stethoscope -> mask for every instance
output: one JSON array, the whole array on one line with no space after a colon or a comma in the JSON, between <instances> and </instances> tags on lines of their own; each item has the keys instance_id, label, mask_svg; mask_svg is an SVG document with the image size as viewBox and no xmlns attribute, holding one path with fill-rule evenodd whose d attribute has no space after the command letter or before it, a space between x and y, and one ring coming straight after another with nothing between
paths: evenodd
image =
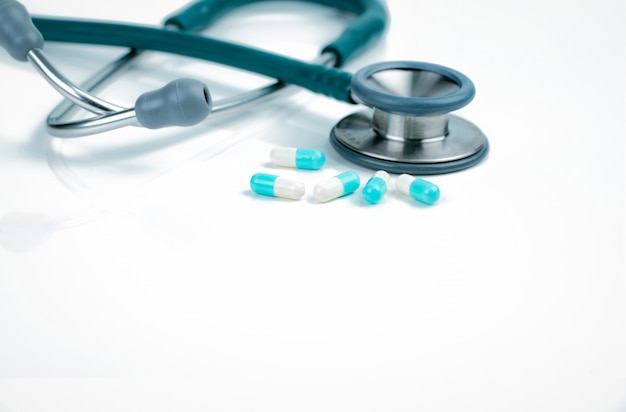
<instances>
[{"instance_id":1,"label":"stethoscope","mask_svg":"<svg viewBox=\"0 0 626 412\"><path fill-rule=\"evenodd\" d=\"M319 58L311 64L252 48L213 39L192 33L208 25L231 9L260 0L200 0L190 4L166 19L162 29L114 23L43 18L31 18L24 6L14 0L0 0L0 44L17 60L30 62L51 85L67 99L50 114L47 123L50 134L59 137L77 137L103 132L125 126L141 126L153 129L171 126L190 126L200 123L211 113L224 112L261 99L281 89L287 84L299 86L344 102L362 104L373 109L352 114L340 120L330 133L330 143L346 159L362 166L388 172L421 175L445 173L462 170L479 163L489 151L488 140L481 130L470 122L449 113L467 105L475 96L475 87L469 78L456 70L429 63L409 61L394 61L370 65L352 74L338 69L343 63L381 35L387 23L387 12L379 0L307 0L354 14L355 18L338 38L323 47ZM175 80L162 88L139 96L132 108L123 107L101 99L90 92L135 56L138 50L152 50L212 61L278 79L275 83L219 102L213 102L207 86L196 80L186 78ZM43 52L44 40L128 47L133 51L108 67L81 87L75 85L56 70ZM71 121L69 114L77 106L94 114L90 117Z\"/></svg>"}]
</instances>

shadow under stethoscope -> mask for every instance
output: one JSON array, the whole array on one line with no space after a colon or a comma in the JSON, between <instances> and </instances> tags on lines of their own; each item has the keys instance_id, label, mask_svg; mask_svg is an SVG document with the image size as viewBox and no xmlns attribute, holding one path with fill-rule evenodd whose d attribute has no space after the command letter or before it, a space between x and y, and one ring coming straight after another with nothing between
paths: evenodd
<instances>
[{"instance_id":1,"label":"shadow under stethoscope","mask_svg":"<svg viewBox=\"0 0 626 412\"><path fill-rule=\"evenodd\" d=\"M155 131L142 129L113 131L104 136L93 136L76 139L62 139L49 136L43 125L36 130L24 144L26 155L41 162L43 152L50 170L66 188L88 205L64 216L51 216L44 212L11 211L0 218L0 245L6 250L17 253L29 252L50 239L57 233L83 226L107 214L114 214L135 222L142 231L175 247L188 245L199 239L196 228L203 225L201 219L181 219L180 214L157 207L138 209L131 206L132 200L154 189L173 175L189 173L204 163L251 138L274 139L278 135L270 131L276 127L281 127L296 113L303 110L302 103L316 97L305 92L265 104L261 110L224 114L192 128L179 128ZM319 145L327 145L326 134L307 133L306 141L312 143L317 137ZM306 119L305 124L331 123L331 119ZM159 214L166 219L157 219Z\"/></svg>"},{"instance_id":2,"label":"shadow under stethoscope","mask_svg":"<svg viewBox=\"0 0 626 412\"><path fill-rule=\"evenodd\" d=\"M331 152L325 125L332 126L336 120L309 113L292 140L271 131L273 127L284 127L293 113L304 110L304 103L316 97L311 93L295 89L294 93L270 98L242 112L238 110L216 116L212 115L201 125L186 129L147 130L138 128L126 128L109 132L102 136L92 136L76 139L62 139L51 137L43 125L37 128L26 141L16 148L16 154L36 162L46 161L51 171L67 189L90 205L67 215L54 217L44 212L11 211L0 217L0 243L5 249L17 252L32 250L59 232L87 224L109 212L121 213L136 220L139 212L128 209L129 200L154 187L165 177L197 166L227 151L247 139L260 138L282 145L311 145ZM310 5L308 13L287 4L284 9L268 9L263 5L252 5L234 13L210 27L207 33L228 40L237 39L243 43L258 44L271 50L293 50L302 59L318 53L318 45L344 29L346 15ZM122 69L125 75L117 76L112 88L127 95L120 98L133 98L141 92L159 87L174 76L188 75L207 82L212 94L230 96L273 80L208 62L200 62L157 53L151 53ZM119 55L120 49L103 46L52 44L45 45L55 56L55 61L75 80L89 76ZM359 61L374 53L380 54L385 46L382 40L364 55L356 57L351 64L362 65ZM7 58L3 64L23 65ZM290 36L280 36L283 30ZM237 80L233 85L234 73Z\"/></svg>"},{"instance_id":3,"label":"shadow under stethoscope","mask_svg":"<svg viewBox=\"0 0 626 412\"><path fill-rule=\"evenodd\" d=\"M11 252L20 253L28 252L34 249L58 232L76 227L87 223L97 218L99 214L97 211L88 211L71 216L54 218L45 214L36 212L11 212L7 214L0 219L0 244L5 249Z\"/></svg>"}]
</instances>

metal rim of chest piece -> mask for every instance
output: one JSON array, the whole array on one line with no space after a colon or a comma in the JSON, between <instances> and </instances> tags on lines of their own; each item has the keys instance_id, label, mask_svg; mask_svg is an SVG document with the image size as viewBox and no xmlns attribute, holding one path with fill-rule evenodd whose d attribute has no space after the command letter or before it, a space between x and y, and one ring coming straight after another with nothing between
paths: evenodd
<instances>
[{"instance_id":1,"label":"metal rim of chest piece","mask_svg":"<svg viewBox=\"0 0 626 412\"><path fill-rule=\"evenodd\" d=\"M331 144L343 156L350 161L369 168L385 170L392 173L425 174L431 175L454 172L474 166L484 159L489 150L488 140L481 130L469 121L448 113L469 104L475 94L475 88L470 79L461 73L447 67L424 62L397 61L376 64L363 68L353 76L351 87L354 100L367 106L372 107L374 111L362 111L349 115L337 123L330 133Z\"/></svg>"}]
</instances>

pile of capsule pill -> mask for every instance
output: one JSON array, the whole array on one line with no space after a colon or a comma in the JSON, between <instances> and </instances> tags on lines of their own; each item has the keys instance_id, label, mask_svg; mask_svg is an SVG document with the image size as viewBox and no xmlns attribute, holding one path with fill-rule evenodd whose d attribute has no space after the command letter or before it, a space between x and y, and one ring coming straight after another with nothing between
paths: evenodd
<instances>
[{"instance_id":1,"label":"pile of capsule pill","mask_svg":"<svg viewBox=\"0 0 626 412\"><path fill-rule=\"evenodd\" d=\"M255 173L250 180L250 186L253 192L262 195L295 200L301 199L305 193L305 185L297 180L266 173ZM311 170L318 170L322 168L326 159L325 154L321 151L316 149L279 147L272 150L270 154L270 160L274 166ZM356 192L360 186L360 177L356 172L347 171L315 185L313 192L314 199L321 203L327 202ZM396 178L395 185L397 191L422 203L430 205L436 203L440 195L439 188L434 184L423 179L406 174L401 174ZM362 197L370 204L377 204L386 193L390 183L390 176L386 171L380 170L375 172L362 189Z\"/></svg>"}]
</instances>

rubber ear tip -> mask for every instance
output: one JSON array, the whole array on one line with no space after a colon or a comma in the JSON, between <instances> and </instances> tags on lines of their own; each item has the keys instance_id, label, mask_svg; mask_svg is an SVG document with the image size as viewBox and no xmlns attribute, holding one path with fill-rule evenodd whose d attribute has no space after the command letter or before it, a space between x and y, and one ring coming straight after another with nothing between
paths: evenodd
<instances>
[{"instance_id":1,"label":"rubber ear tip","mask_svg":"<svg viewBox=\"0 0 626 412\"><path fill-rule=\"evenodd\" d=\"M142 94L135 103L135 111L138 122L143 126L150 129L156 129L171 126L193 126L204 120L209 114L212 108L212 100L207 86L198 80L186 78L181 78L171 82L160 89Z\"/></svg>"},{"instance_id":2,"label":"rubber ear tip","mask_svg":"<svg viewBox=\"0 0 626 412\"><path fill-rule=\"evenodd\" d=\"M0 45L15 59L19 61L26 61L28 52L33 49L42 49L44 44L44 38L34 25L26 8L20 3L14 0L0 0Z\"/></svg>"}]
</instances>

